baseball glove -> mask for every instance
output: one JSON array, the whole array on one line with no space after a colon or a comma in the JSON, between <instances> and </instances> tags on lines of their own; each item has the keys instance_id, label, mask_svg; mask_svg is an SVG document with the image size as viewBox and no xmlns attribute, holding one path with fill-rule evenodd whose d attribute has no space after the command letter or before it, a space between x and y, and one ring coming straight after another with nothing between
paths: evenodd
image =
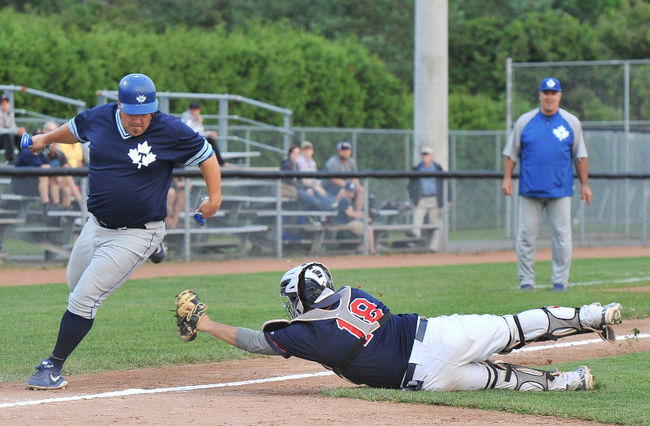
<instances>
[{"instance_id":1,"label":"baseball glove","mask_svg":"<svg viewBox=\"0 0 650 426\"><path fill-rule=\"evenodd\" d=\"M188 342L195 339L198 331L198 325L201 319L205 314L208 306L198 300L198 296L193 290L185 290L176 296L175 305L176 305L175 314L177 321L178 333L181 340Z\"/></svg>"}]
</instances>

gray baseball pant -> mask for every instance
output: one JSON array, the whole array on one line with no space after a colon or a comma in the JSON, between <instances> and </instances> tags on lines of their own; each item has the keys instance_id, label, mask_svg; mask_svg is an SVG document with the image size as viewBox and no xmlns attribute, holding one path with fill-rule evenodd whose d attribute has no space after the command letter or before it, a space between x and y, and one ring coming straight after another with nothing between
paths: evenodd
<instances>
[{"instance_id":1,"label":"gray baseball pant","mask_svg":"<svg viewBox=\"0 0 650 426\"><path fill-rule=\"evenodd\" d=\"M566 285L568 284L571 261L572 245L571 212L571 197L565 197L553 199L547 198L536 198L519 196L519 211L518 232L516 244L516 250L518 258L518 274L520 285L527 284L535 285L535 261L534 257L536 240L543 211L546 210L552 236L552 271L551 282Z\"/></svg>"}]
</instances>

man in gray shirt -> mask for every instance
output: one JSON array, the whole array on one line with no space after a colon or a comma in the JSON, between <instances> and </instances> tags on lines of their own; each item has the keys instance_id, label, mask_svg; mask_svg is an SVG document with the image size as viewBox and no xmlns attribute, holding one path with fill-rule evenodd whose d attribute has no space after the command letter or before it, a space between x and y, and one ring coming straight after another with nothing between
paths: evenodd
<instances>
[{"instance_id":1,"label":"man in gray shirt","mask_svg":"<svg viewBox=\"0 0 650 426\"><path fill-rule=\"evenodd\" d=\"M329 158L325 166L325 171L336 172L357 172L357 167L356 162L351 156L351 151L352 147L349 141L342 141L337 144L338 153ZM328 193L335 197L337 201L342 197L342 193L347 182L354 182L356 187L356 192L353 204L356 211L363 211L364 189L360 183L358 178L351 178L347 179L339 178L334 178L324 181L323 186Z\"/></svg>"},{"instance_id":2,"label":"man in gray shirt","mask_svg":"<svg viewBox=\"0 0 650 426\"><path fill-rule=\"evenodd\" d=\"M16 126L14 114L11 110L11 103L9 97L3 94L0 100L0 146L4 148L5 162L12 165L14 161L16 141L19 141L22 134L26 131L24 127L19 128Z\"/></svg>"}]
</instances>

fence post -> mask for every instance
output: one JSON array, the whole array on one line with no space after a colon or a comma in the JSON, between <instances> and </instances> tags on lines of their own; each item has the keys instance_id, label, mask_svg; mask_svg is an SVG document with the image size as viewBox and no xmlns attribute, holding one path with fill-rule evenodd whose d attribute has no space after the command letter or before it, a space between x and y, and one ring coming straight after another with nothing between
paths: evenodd
<instances>
[{"instance_id":1,"label":"fence post","mask_svg":"<svg viewBox=\"0 0 650 426\"><path fill-rule=\"evenodd\" d=\"M445 253L448 251L449 223L449 218L448 220L449 212L448 196L449 186L449 181L447 178L443 178L443 192L442 196L443 198L442 202L443 208L443 226L441 231L442 233L442 252ZM433 232L437 232L435 229Z\"/></svg>"},{"instance_id":2,"label":"fence post","mask_svg":"<svg viewBox=\"0 0 650 426\"><path fill-rule=\"evenodd\" d=\"M647 186L648 179L643 179L642 184L642 188L643 194L642 199L643 203L642 212L642 239L643 245L648 246L647 228L648 216L648 212L649 190Z\"/></svg>"},{"instance_id":3,"label":"fence post","mask_svg":"<svg viewBox=\"0 0 650 426\"><path fill-rule=\"evenodd\" d=\"M184 245L183 243L184 251L184 261L188 264L191 260L190 252L191 250L190 217L190 197L191 193L190 182L190 177L184 177L184 186L183 190L185 195L184 198Z\"/></svg>"},{"instance_id":4,"label":"fence post","mask_svg":"<svg viewBox=\"0 0 650 426\"><path fill-rule=\"evenodd\" d=\"M219 149L222 153L228 151L227 143L228 135L228 120L229 110L228 99L224 98L219 98L219 108L218 141L218 145Z\"/></svg>"},{"instance_id":5,"label":"fence post","mask_svg":"<svg viewBox=\"0 0 650 426\"><path fill-rule=\"evenodd\" d=\"M368 221L369 215L369 179L364 177L363 182L364 191L363 212L363 251L364 255L369 255L369 241L368 243L369 225ZM375 240L375 250L378 243Z\"/></svg>"},{"instance_id":6,"label":"fence post","mask_svg":"<svg viewBox=\"0 0 650 426\"><path fill-rule=\"evenodd\" d=\"M277 179L276 184L276 207L275 211L276 215L276 258L283 258L283 236L282 223L283 219L282 214L282 195L281 186L282 184L281 179Z\"/></svg>"}]
</instances>

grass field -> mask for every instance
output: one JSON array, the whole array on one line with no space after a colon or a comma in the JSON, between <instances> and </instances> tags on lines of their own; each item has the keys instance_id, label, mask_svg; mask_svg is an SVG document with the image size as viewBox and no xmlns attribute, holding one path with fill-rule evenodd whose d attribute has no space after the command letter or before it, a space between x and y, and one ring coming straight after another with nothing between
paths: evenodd
<instances>
[{"instance_id":1,"label":"grass field","mask_svg":"<svg viewBox=\"0 0 650 426\"><path fill-rule=\"evenodd\" d=\"M212 276L162 278L130 281L107 300L97 315L94 327L64 366L63 374L73 374L242 358L249 355L224 343L201 336L191 344L182 343L177 337L172 309L174 296L185 288L193 288L208 305L211 318L231 324L258 329L268 319L285 317L277 287L281 272ZM428 316L456 313L484 313L505 314L545 305L577 306L595 301L606 303L616 300L624 305L623 319L650 317L650 293L621 291L616 289L650 285L650 266L647 258L587 259L573 261L570 291L558 294L545 287L531 292L517 292L516 267L513 263L475 265L333 271L335 285L360 286L381 299L395 312L415 312ZM625 423L647 423L650 406L646 398L650 391L650 353L645 353L595 360L588 365L598 369L598 388L592 392L570 393L463 392L439 394L388 391L363 388L332 390L330 394L360 398L465 406ZM19 381L29 376L40 359L49 355L55 342L60 319L66 307L68 291L66 285L0 287L0 349L0 382ZM550 262L538 262L537 269L539 283L547 282L550 275Z\"/></svg>"}]
</instances>

